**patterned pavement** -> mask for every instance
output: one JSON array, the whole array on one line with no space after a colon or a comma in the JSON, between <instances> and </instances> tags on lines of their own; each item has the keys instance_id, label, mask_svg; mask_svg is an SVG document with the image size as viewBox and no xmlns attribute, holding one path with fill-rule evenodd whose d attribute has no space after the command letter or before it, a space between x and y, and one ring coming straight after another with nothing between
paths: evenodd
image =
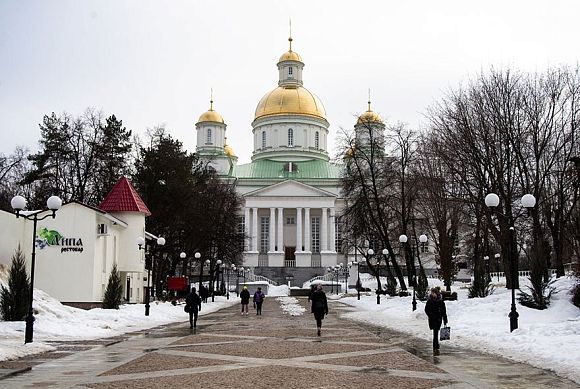
<instances>
[{"instance_id":1,"label":"patterned pavement","mask_svg":"<svg viewBox=\"0 0 580 389\"><path fill-rule=\"evenodd\" d=\"M426 355L425 342L415 339L411 341L399 334L366 326L339 318L349 308L339 303L331 303L330 314L323 322L322 337L316 336L315 323L310 313L295 317L284 314L275 298L267 298L263 308L263 316L240 316L237 305L200 318L196 332L191 331L185 322L150 330L107 346L62 345L62 358L46 359L27 372L0 381L0 387L19 388L177 388L355 388L361 387L421 389L436 388L542 388L547 387L572 388L576 386L536 368L538 376L526 383L520 376L500 382L497 375L485 374L485 368L471 370L463 355L455 355L455 351L449 350L449 357L434 358ZM490 367L492 358L481 354L468 355L469 358L488 358ZM301 298L300 303L306 307L307 301ZM511 366L522 364L506 363Z\"/></svg>"}]
</instances>

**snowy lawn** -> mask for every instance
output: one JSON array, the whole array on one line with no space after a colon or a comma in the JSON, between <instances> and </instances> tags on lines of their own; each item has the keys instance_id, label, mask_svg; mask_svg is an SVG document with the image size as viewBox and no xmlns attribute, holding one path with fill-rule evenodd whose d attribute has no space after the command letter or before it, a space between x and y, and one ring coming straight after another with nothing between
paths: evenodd
<instances>
[{"instance_id":1,"label":"snowy lawn","mask_svg":"<svg viewBox=\"0 0 580 389\"><path fill-rule=\"evenodd\" d=\"M510 334L508 313L511 305L511 291L498 286L493 294L485 298L467 299L467 288L458 288L454 285L452 289L458 293L458 301L445 301L451 332L451 340L442 343L443 351L446 345L476 349L510 358L517 361L525 362L540 368L549 369L580 383L580 310L571 303L568 292L574 281L568 278L562 278L554 284L560 292L554 295L549 309L540 311L517 305L519 315L519 329ZM396 297L382 296L380 305L376 305L376 294L363 294L359 302L356 296L343 298L339 301L355 307L357 311L346 314L349 318L411 334L424 339L431 339L432 335L428 327L427 317L424 311L424 302L418 301L417 310L412 312L412 297ZM439 280L429 280L432 285L442 285ZM364 287L373 287L369 284L364 283ZM526 279L522 278L520 282L525 283Z\"/></svg>"},{"instance_id":2,"label":"snowy lawn","mask_svg":"<svg viewBox=\"0 0 580 389\"><path fill-rule=\"evenodd\" d=\"M169 323L189 320L188 314L184 310L184 304L174 306L170 303L150 302L150 316L144 316L144 304L122 305L119 310L110 310L98 309L84 310L62 305L61 303L40 290L34 290L34 299L35 320L34 327L34 342L24 345L24 336L25 322L8 322L0 321L0 360L12 359L32 354L56 349L44 341L56 340L63 341L84 340L116 336L125 333L149 328ZM233 298L227 301L225 297L218 296L215 301L202 304L201 316L238 303L238 299Z\"/></svg>"}]
</instances>

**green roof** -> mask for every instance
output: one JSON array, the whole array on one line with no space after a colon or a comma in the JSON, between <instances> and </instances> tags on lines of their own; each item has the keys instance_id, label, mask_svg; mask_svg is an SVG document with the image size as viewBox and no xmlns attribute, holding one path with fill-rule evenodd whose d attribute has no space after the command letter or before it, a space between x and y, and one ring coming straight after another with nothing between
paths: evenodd
<instances>
[{"instance_id":1,"label":"green roof","mask_svg":"<svg viewBox=\"0 0 580 389\"><path fill-rule=\"evenodd\" d=\"M243 179L276 179L281 178L304 179L339 179L342 166L323 160L315 160L299 162L293 162L294 170L297 166L297 171L289 172L284 170L284 166L289 162L276 161L261 159L248 164L238 165L234 167L233 175L238 178Z\"/></svg>"}]
</instances>

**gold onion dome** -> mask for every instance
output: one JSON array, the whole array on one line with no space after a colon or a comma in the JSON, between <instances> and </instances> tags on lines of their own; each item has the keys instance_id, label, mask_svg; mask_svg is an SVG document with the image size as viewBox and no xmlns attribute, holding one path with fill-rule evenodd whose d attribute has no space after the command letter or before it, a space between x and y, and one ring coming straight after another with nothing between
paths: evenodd
<instances>
[{"instance_id":1,"label":"gold onion dome","mask_svg":"<svg viewBox=\"0 0 580 389\"><path fill-rule=\"evenodd\" d=\"M382 124L383 122L379 115L375 112L371 110L371 103L369 100L368 105L368 110L363 113L358 117L357 124L372 123L378 123Z\"/></svg>"},{"instance_id":2,"label":"gold onion dome","mask_svg":"<svg viewBox=\"0 0 580 389\"><path fill-rule=\"evenodd\" d=\"M226 155L230 157L234 157L235 155L234 151L232 147L226 144L224 147L224 151Z\"/></svg>"},{"instance_id":3,"label":"gold onion dome","mask_svg":"<svg viewBox=\"0 0 580 389\"><path fill-rule=\"evenodd\" d=\"M300 55L292 50L292 45L291 47L292 40L291 36L289 39L290 45L289 51L281 55L280 59L279 57L279 62L288 61L295 61L302 62L302 59Z\"/></svg>"},{"instance_id":4,"label":"gold onion dome","mask_svg":"<svg viewBox=\"0 0 580 389\"><path fill-rule=\"evenodd\" d=\"M211 100L210 103L210 109L204 113L199 117L198 122L212 122L225 123L223 118L217 111L213 110L213 100Z\"/></svg>"},{"instance_id":5,"label":"gold onion dome","mask_svg":"<svg viewBox=\"0 0 580 389\"><path fill-rule=\"evenodd\" d=\"M265 94L259 102L255 111L255 119L266 116L274 115L295 114L314 116L319 118L326 119L326 113L323 105L319 98L303 87L278 87L273 90Z\"/></svg>"}]
</instances>

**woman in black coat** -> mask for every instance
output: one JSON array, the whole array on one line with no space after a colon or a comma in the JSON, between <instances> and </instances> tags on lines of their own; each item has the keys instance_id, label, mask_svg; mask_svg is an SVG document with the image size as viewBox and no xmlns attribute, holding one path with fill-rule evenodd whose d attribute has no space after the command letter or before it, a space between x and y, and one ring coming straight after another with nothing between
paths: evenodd
<instances>
[{"instance_id":1,"label":"woman in black coat","mask_svg":"<svg viewBox=\"0 0 580 389\"><path fill-rule=\"evenodd\" d=\"M200 296L196 293L196 289L194 286L191 291L186 298L187 313L189 313L190 329L195 329L198 317L198 313L201 308L201 300Z\"/></svg>"},{"instance_id":2,"label":"woman in black coat","mask_svg":"<svg viewBox=\"0 0 580 389\"><path fill-rule=\"evenodd\" d=\"M321 337L321 327L324 316L328 314L328 307L326 295L322 289L322 285L318 284L313 293L311 294L310 299L312 304L311 307L311 311L314 315L317 325L317 335Z\"/></svg>"},{"instance_id":3,"label":"woman in black coat","mask_svg":"<svg viewBox=\"0 0 580 389\"><path fill-rule=\"evenodd\" d=\"M441 327L442 321L446 326L448 321L447 317L445 304L441 295L439 286L435 288L431 289L431 294L425 306L425 311L428 317L429 324L429 328L433 331L433 350L439 350L439 331Z\"/></svg>"}]
</instances>

